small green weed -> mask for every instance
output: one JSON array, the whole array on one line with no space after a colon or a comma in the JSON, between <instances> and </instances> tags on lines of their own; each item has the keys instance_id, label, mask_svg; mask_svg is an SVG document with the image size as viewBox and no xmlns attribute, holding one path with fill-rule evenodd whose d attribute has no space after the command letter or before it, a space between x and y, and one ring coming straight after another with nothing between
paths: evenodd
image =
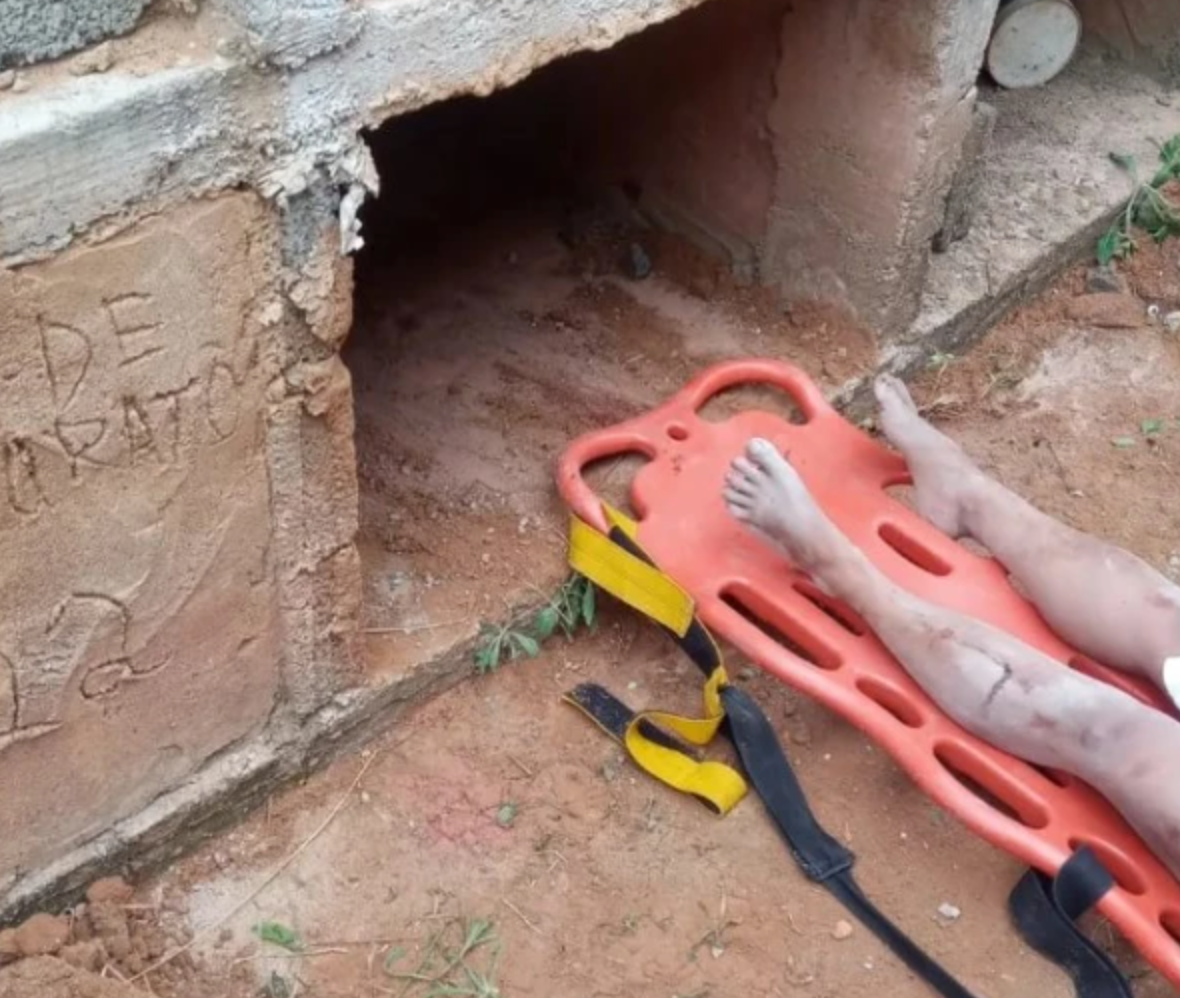
<instances>
[{"instance_id":1,"label":"small green weed","mask_svg":"<svg viewBox=\"0 0 1180 998\"><path fill-rule=\"evenodd\" d=\"M477 647L474 654L476 669L481 673L491 672L498 668L505 659L514 661L522 657L533 658L539 654L540 648L538 641L525 631L519 630L516 624L511 622L501 626L485 624L481 636L480 643Z\"/></svg>"},{"instance_id":2,"label":"small green weed","mask_svg":"<svg viewBox=\"0 0 1180 998\"><path fill-rule=\"evenodd\" d=\"M396 966L406 954L403 948L392 949L384 961L384 972L393 980L405 982L399 996L419 998L500 998L500 992L495 980L502 949L493 921L486 919L466 919L457 918L448 922L426 941L421 959L414 971L398 972Z\"/></svg>"},{"instance_id":3,"label":"small green weed","mask_svg":"<svg viewBox=\"0 0 1180 998\"><path fill-rule=\"evenodd\" d=\"M536 634L541 641L547 640L559 628L568 640L572 638L580 626L593 627L596 619L597 609L596 591L593 583L579 573L573 573L562 585L549 603L538 612L535 621Z\"/></svg>"},{"instance_id":4,"label":"small green weed","mask_svg":"<svg viewBox=\"0 0 1180 998\"><path fill-rule=\"evenodd\" d=\"M284 924L274 921L265 921L253 926L253 932L261 941L275 945L292 952L298 952L303 949L302 941L296 932Z\"/></svg>"},{"instance_id":5,"label":"small green weed","mask_svg":"<svg viewBox=\"0 0 1180 998\"><path fill-rule=\"evenodd\" d=\"M1139 165L1134 156L1112 153L1111 160L1128 173L1134 184L1133 192L1116 222L1098 241L1096 254L1099 264L1106 266L1116 259L1123 259L1131 255L1136 247L1133 229L1137 227L1145 231L1158 243L1170 237L1180 236L1180 206L1163 194L1162 189L1170 180L1180 180L1180 133L1159 147L1160 164L1149 180L1140 180Z\"/></svg>"},{"instance_id":6,"label":"small green weed","mask_svg":"<svg viewBox=\"0 0 1180 998\"><path fill-rule=\"evenodd\" d=\"M939 387L947 370L957 359L953 353L941 351L934 351L926 361L926 369L934 372L934 384L935 390Z\"/></svg>"},{"instance_id":7,"label":"small green weed","mask_svg":"<svg viewBox=\"0 0 1180 998\"><path fill-rule=\"evenodd\" d=\"M717 916L711 919L711 926L704 936L695 944L691 948L689 954L690 959L695 961L699 950L706 947L714 959L720 958L724 953L728 944L728 939L727 935L730 929L738 927L740 922L728 917L727 897L723 894L720 903ZM707 912L702 903L702 908Z\"/></svg>"},{"instance_id":8,"label":"small green weed","mask_svg":"<svg viewBox=\"0 0 1180 998\"><path fill-rule=\"evenodd\" d=\"M1160 417L1142 419L1139 425L1140 434L1149 445L1158 443L1161 437L1168 432L1171 424L1168 419ZM1111 442L1112 446L1122 449L1134 447L1138 438L1128 435L1113 438ZM1175 419L1175 428L1180 429L1180 419Z\"/></svg>"},{"instance_id":9,"label":"small green weed","mask_svg":"<svg viewBox=\"0 0 1180 998\"><path fill-rule=\"evenodd\" d=\"M948 352L936 351L930 355L926 363L927 368L941 374L956 360L955 355Z\"/></svg>"},{"instance_id":10,"label":"small green weed","mask_svg":"<svg viewBox=\"0 0 1180 998\"><path fill-rule=\"evenodd\" d=\"M515 620L503 625L485 624L474 654L475 667L479 673L494 672L505 660L514 661L523 658L535 658L540 652L541 644L549 639L559 630L570 640L581 626L593 627L597 611L595 586L579 573L572 573L541 609L529 620Z\"/></svg>"}]
</instances>

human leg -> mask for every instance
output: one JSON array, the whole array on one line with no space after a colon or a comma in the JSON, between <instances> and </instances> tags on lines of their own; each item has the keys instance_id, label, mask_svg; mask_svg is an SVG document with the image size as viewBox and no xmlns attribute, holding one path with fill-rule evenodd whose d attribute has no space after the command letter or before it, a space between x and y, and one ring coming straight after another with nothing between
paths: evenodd
<instances>
[{"instance_id":1,"label":"human leg","mask_svg":"<svg viewBox=\"0 0 1180 998\"><path fill-rule=\"evenodd\" d=\"M1164 689L1180 707L1180 589L1131 553L1058 522L984 474L959 446L922 418L903 383L890 376L881 376L875 386L885 435L905 455L914 479L919 511L950 536L970 535L986 546L1023 588L1047 622L1063 639L1089 656L1111 666L1146 677Z\"/></svg>"},{"instance_id":2,"label":"human leg","mask_svg":"<svg viewBox=\"0 0 1180 998\"><path fill-rule=\"evenodd\" d=\"M982 739L1033 763L1073 773L1102 792L1138 831L1174 874L1180 877L1180 781L1174 777L1175 760L1180 757L1180 724L1113 688L1068 669L1003 631L916 597L893 584L859 552L817 506L794 469L767 441L756 440L734 465L724 493L730 512L857 611L918 683L949 716Z\"/></svg>"}]
</instances>

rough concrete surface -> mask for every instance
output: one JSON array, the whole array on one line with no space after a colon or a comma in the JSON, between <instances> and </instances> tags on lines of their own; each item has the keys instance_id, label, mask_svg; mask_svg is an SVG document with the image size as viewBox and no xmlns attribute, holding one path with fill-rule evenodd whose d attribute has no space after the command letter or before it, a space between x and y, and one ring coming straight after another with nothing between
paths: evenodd
<instances>
[{"instance_id":1,"label":"rough concrete surface","mask_svg":"<svg viewBox=\"0 0 1180 998\"><path fill-rule=\"evenodd\" d=\"M226 58L138 77L109 73L5 97L0 116L0 259L13 264L55 252L72 239L133 209L166 204L249 181L273 199L299 194L326 176L333 185L372 182L358 130L417 107L464 93L485 94L516 82L544 64L573 52L606 48L630 34L698 5L699 0L506 0L490 5L472 0L378 0L362 5L310 0L293 7L246 0L224 0L246 35L246 50L302 67L295 73L251 75ZM59 163L55 197L45 197L41 164ZM363 13L364 30L357 34L350 25Z\"/></svg>"},{"instance_id":2,"label":"rough concrete surface","mask_svg":"<svg viewBox=\"0 0 1180 998\"><path fill-rule=\"evenodd\" d=\"M0 69L56 58L82 48L91 43L123 34L133 29L151 0L5 0L0 16Z\"/></svg>"},{"instance_id":3,"label":"rough concrete surface","mask_svg":"<svg viewBox=\"0 0 1180 998\"><path fill-rule=\"evenodd\" d=\"M270 493L262 432L268 357L265 293L270 265L264 208L253 196L239 195L178 210L105 245L73 251L45 264L0 273L0 458L5 488L0 503L0 603L0 660L5 675L0 717L0 872L34 868L137 809L199 768L209 756L262 725L274 705L279 651L278 597L272 575Z\"/></svg>"},{"instance_id":4,"label":"rough concrete surface","mask_svg":"<svg viewBox=\"0 0 1180 998\"><path fill-rule=\"evenodd\" d=\"M932 247L935 252L945 252L953 243L967 237L978 201L985 156L990 143L997 115L993 105L977 99L974 106L970 130L962 145L961 156L948 192L942 223L934 238Z\"/></svg>"},{"instance_id":5,"label":"rough concrete surface","mask_svg":"<svg viewBox=\"0 0 1180 998\"><path fill-rule=\"evenodd\" d=\"M283 4L270 0L224 0L225 7L244 24L249 36L248 43L252 54L260 60L277 66L297 67L318 56L346 45L356 38L365 22L363 10L344 0L287 0Z\"/></svg>"},{"instance_id":6,"label":"rough concrete surface","mask_svg":"<svg viewBox=\"0 0 1180 998\"><path fill-rule=\"evenodd\" d=\"M903 329L917 312L931 239L941 222L940 212L970 126L975 79L990 32L997 0L975 3L933 0L883 6L805 0L794 4L783 22L780 60L776 80L777 99L769 125L777 137L778 176L766 250L768 272L786 297L841 299L886 334ZM820 101L805 81L824 79L824 99Z\"/></svg>"},{"instance_id":7,"label":"rough concrete surface","mask_svg":"<svg viewBox=\"0 0 1180 998\"><path fill-rule=\"evenodd\" d=\"M101 221L118 224L120 214L138 205L150 208L235 185L249 176L251 159L259 154L251 145L267 137L265 130L254 127L248 101L238 105L229 99L235 76L224 63L210 66L176 69L141 78L112 74L69 80L49 90L7 99L0 109L0 258L10 264L49 255ZM44 167L55 164L51 187Z\"/></svg>"},{"instance_id":8,"label":"rough concrete surface","mask_svg":"<svg viewBox=\"0 0 1180 998\"><path fill-rule=\"evenodd\" d=\"M890 363L903 363L929 349L953 350L977 336L1020 296L1036 291L1072 258L1093 252L1094 242L1131 195L1130 180L1109 158L1110 151L1135 154L1145 170L1157 160L1157 143L1180 131L1180 107L1161 100L1159 86L1090 51L1049 87L1031 91L996 92L992 97L998 112L993 138L980 172L975 217L970 235L932 259L920 315L896 344Z\"/></svg>"}]
</instances>

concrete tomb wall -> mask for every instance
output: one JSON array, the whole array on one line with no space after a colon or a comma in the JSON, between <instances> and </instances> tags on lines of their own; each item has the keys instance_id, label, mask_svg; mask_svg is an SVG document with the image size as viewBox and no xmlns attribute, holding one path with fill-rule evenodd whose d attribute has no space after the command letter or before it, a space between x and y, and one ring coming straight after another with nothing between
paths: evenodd
<instances>
[{"instance_id":1,"label":"concrete tomb wall","mask_svg":"<svg viewBox=\"0 0 1180 998\"><path fill-rule=\"evenodd\" d=\"M0 630L0 872L35 868L149 802L156 792L190 775L209 755L258 730L275 703L281 642L271 540L272 508L264 438L268 368L274 372L276 303L264 294L272 282L274 230L265 205L254 195L237 194L176 209L98 246L77 248L45 262L0 274L0 418L4 495L0 507L4 607Z\"/></svg>"},{"instance_id":2,"label":"concrete tomb wall","mask_svg":"<svg viewBox=\"0 0 1180 998\"><path fill-rule=\"evenodd\" d=\"M974 113L975 83L997 0L914 0L886 5L837 0L415 0L227 0L102 3L10 0L0 27L0 787L0 917L73 888L99 868L163 859L279 781L301 772L433 679L392 688L365 678L358 637L357 482L350 375L338 356L351 324L352 268L360 206L378 181L363 135L386 121L462 95L477 134L480 98L555 62L496 112L564 130L565 146L534 144L533 172L633 184L647 213L788 298L820 297L850 307L887 337L905 329L917 310L929 251ZM398 205L422 204L446 156L413 130L374 137Z\"/></svg>"}]
</instances>

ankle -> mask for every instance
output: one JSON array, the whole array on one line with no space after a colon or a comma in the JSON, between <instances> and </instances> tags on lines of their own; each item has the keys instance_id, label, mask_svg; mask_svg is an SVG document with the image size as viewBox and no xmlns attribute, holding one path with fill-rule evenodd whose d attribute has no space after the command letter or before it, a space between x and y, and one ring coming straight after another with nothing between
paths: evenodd
<instances>
[{"instance_id":1,"label":"ankle","mask_svg":"<svg viewBox=\"0 0 1180 998\"><path fill-rule=\"evenodd\" d=\"M978 539L986 532L985 522L987 511L991 506L990 490L994 483L972 465L964 476L958 490L957 501L959 524L962 532Z\"/></svg>"}]
</instances>

